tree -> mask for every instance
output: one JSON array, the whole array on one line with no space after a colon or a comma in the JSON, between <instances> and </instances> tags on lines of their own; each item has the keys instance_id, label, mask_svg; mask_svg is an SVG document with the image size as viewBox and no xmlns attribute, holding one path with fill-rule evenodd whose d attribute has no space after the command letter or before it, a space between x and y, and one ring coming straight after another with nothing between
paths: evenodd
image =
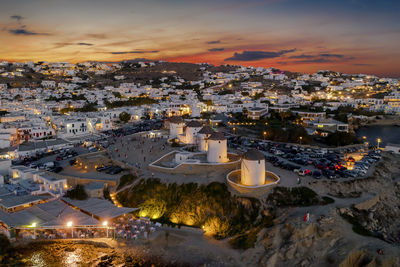
<instances>
[{"instance_id":1,"label":"tree","mask_svg":"<svg viewBox=\"0 0 400 267\"><path fill-rule=\"evenodd\" d=\"M8 252L11 248L11 244L9 240L6 235L0 234L0 255L3 255Z\"/></svg>"},{"instance_id":2,"label":"tree","mask_svg":"<svg viewBox=\"0 0 400 267\"><path fill-rule=\"evenodd\" d=\"M75 187L67 191L64 196L69 198L72 199L80 200L84 200L88 198L88 196L84 188L84 185L78 184Z\"/></svg>"},{"instance_id":3,"label":"tree","mask_svg":"<svg viewBox=\"0 0 400 267\"><path fill-rule=\"evenodd\" d=\"M128 113L124 111L125 112L120 113L119 116L120 121L121 121L125 123L126 123L131 119L131 115Z\"/></svg>"},{"instance_id":4,"label":"tree","mask_svg":"<svg viewBox=\"0 0 400 267\"><path fill-rule=\"evenodd\" d=\"M122 98L122 96L120 92L112 92L113 95L118 98Z\"/></svg>"},{"instance_id":5,"label":"tree","mask_svg":"<svg viewBox=\"0 0 400 267\"><path fill-rule=\"evenodd\" d=\"M355 134L344 132L336 132L328 135L325 140L326 140L326 143L331 146L345 146L347 145L361 143L361 142L357 137Z\"/></svg>"}]
</instances>

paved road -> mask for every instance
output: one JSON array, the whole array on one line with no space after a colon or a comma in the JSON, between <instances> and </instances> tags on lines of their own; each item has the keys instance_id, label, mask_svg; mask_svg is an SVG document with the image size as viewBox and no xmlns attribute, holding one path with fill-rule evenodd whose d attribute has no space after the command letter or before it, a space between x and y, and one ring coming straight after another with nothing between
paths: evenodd
<instances>
[{"instance_id":1,"label":"paved road","mask_svg":"<svg viewBox=\"0 0 400 267\"><path fill-rule=\"evenodd\" d=\"M33 162L33 163L40 164L46 163L48 162L55 161L59 163L59 165L63 167L71 165L69 163L70 160L75 158L75 156L71 158L68 158L64 160L58 161L56 161L56 157L60 155L61 154L55 154L53 155L47 156L42 158L38 160ZM73 150L75 151L80 155L84 154L89 153L88 149L81 146L78 147L70 148L71 152Z\"/></svg>"}]
</instances>

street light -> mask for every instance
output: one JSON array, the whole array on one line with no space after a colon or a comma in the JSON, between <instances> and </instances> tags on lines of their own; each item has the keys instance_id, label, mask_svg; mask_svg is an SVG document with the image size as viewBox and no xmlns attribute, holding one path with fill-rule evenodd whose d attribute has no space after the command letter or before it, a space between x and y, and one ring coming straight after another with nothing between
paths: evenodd
<instances>
[{"instance_id":1,"label":"street light","mask_svg":"<svg viewBox=\"0 0 400 267\"><path fill-rule=\"evenodd\" d=\"M104 221L102 224L106 229L106 235L108 239L108 221Z\"/></svg>"},{"instance_id":2,"label":"street light","mask_svg":"<svg viewBox=\"0 0 400 267\"><path fill-rule=\"evenodd\" d=\"M380 146L381 140L382 142L381 138L377 138L377 144L378 142L377 148L380 149L379 144Z\"/></svg>"},{"instance_id":3,"label":"street light","mask_svg":"<svg viewBox=\"0 0 400 267\"><path fill-rule=\"evenodd\" d=\"M265 140L267 133L266 131L263 132L264 140Z\"/></svg>"},{"instance_id":4,"label":"street light","mask_svg":"<svg viewBox=\"0 0 400 267\"><path fill-rule=\"evenodd\" d=\"M300 140L300 144L301 144L303 137L301 135L299 138Z\"/></svg>"},{"instance_id":5,"label":"street light","mask_svg":"<svg viewBox=\"0 0 400 267\"><path fill-rule=\"evenodd\" d=\"M32 230L34 231L33 235L33 239L36 239L36 231L37 223L35 222L33 222L29 227L35 228Z\"/></svg>"},{"instance_id":6,"label":"street light","mask_svg":"<svg viewBox=\"0 0 400 267\"><path fill-rule=\"evenodd\" d=\"M67 223L67 227L70 228L71 228L71 236L73 239L73 230L72 225L73 227L73 222L72 221L68 221Z\"/></svg>"}]
</instances>

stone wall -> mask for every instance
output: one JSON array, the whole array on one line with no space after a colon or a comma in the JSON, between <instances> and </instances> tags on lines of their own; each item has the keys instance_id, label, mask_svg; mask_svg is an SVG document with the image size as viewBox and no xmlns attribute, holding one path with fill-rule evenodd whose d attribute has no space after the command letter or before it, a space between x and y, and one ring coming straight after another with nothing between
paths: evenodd
<instances>
[{"instance_id":1,"label":"stone wall","mask_svg":"<svg viewBox=\"0 0 400 267\"><path fill-rule=\"evenodd\" d=\"M174 168L170 168L159 166L153 165L149 165L148 168L152 171L165 173L176 174L202 174L217 171L224 171L228 172L237 168L240 167L240 161L237 161L233 162L220 164L198 163L191 164L183 163L179 165Z\"/></svg>"}]
</instances>

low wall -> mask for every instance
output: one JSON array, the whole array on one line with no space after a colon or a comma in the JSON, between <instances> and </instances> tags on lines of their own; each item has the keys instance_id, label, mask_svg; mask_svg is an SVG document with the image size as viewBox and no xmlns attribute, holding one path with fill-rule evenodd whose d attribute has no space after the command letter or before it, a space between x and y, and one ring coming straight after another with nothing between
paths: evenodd
<instances>
[{"instance_id":1,"label":"low wall","mask_svg":"<svg viewBox=\"0 0 400 267\"><path fill-rule=\"evenodd\" d=\"M242 195L247 196L259 198L270 192L280 181L280 177L274 173L267 171L265 171L266 175L266 179L275 180L263 185L255 186L249 186L243 185L232 180L232 179L229 178L234 175L238 175L240 176L241 171L242 170L239 169L232 171L228 174L226 178L229 186L232 189L236 192Z\"/></svg>"},{"instance_id":2,"label":"low wall","mask_svg":"<svg viewBox=\"0 0 400 267\"><path fill-rule=\"evenodd\" d=\"M106 183L107 185L112 187L117 185L117 179L113 180L101 179L95 179L79 177L67 175L62 175L57 173L49 172L49 175L59 179L66 179L69 186L75 186L78 184L88 184L92 182L99 182Z\"/></svg>"},{"instance_id":3,"label":"low wall","mask_svg":"<svg viewBox=\"0 0 400 267\"><path fill-rule=\"evenodd\" d=\"M159 172L174 174L196 174L207 173L217 171L230 171L236 169L240 166L241 158L235 161L224 163L181 163L174 167L164 167L159 165L165 158L170 157L175 153L179 153L179 151L172 151L150 164L149 164L148 168L152 171Z\"/></svg>"}]
</instances>

